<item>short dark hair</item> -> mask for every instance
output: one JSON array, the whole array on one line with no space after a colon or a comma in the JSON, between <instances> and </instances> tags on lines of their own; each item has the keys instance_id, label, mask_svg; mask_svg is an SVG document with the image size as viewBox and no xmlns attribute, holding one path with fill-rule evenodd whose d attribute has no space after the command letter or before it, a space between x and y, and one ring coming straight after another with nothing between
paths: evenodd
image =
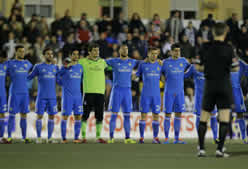
<instances>
[{"instance_id":1,"label":"short dark hair","mask_svg":"<svg viewBox=\"0 0 248 169\"><path fill-rule=\"evenodd\" d=\"M75 49L70 50L69 55L72 55L73 52L76 51L80 52L77 48L73 48Z\"/></svg>"},{"instance_id":2,"label":"short dark hair","mask_svg":"<svg viewBox=\"0 0 248 169\"><path fill-rule=\"evenodd\" d=\"M22 45L19 45L15 46L15 51L16 51L20 48L24 48L24 46Z\"/></svg>"},{"instance_id":3,"label":"short dark hair","mask_svg":"<svg viewBox=\"0 0 248 169\"><path fill-rule=\"evenodd\" d=\"M226 31L227 25L225 23L219 22L217 23L216 23L213 30L215 35L218 36L224 35L225 31Z\"/></svg>"},{"instance_id":4,"label":"short dark hair","mask_svg":"<svg viewBox=\"0 0 248 169\"><path fill-rule=\"evenodd\" d=\"M171 46L171 50L174 50L176 48L180 48L181 50L181 47L179 43L176 43Z\"/></svg>"},{"instance_id":5,"label":"short dark hair","mask_svg":"<svg viewBox=\"0 0 248 169\"><path fill-rule=\"evenodd\" d=\"M155 47L149 47L148 51L159 50L159 48Z\"/></svg>"},{"instance_id":6,"label":"short dark hair","mask_svg":"<svg viewBox=\"0 0 248 169\"><path fill-rule=\"evenodd\" d=\"M49 48L45 48L42 53L44 56L46 53L46 52L51 50L52 52L53 50L54 49L47 47Z\"/></svg>"},{"instance_id":7,"label":"short dark hair","mask_svg":"<svg viewBox=\"0 0 248 169\"><path fill-rule=\"evenodd\" d=\"M88 49L88 51L92 51L93 48L99 48L99 45L96 43L91 43L93 44L89 44Z\"/></svg>"}]
</instances>

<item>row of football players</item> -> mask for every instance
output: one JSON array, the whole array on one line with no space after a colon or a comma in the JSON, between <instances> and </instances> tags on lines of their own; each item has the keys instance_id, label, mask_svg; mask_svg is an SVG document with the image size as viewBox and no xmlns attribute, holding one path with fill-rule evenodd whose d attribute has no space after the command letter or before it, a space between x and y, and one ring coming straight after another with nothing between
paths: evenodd
<instances>
[{"instance_id":1,"label":"row of football players","mask_svg":"<svg viewBox=\"0 0 248 169\"><path fill-rule=\"evenodd\" d=\"M201 70L199 62L195 62L195 65L190 65L185 58L180 57L180 46L176 44L172 46L172 56L162 63L157 60L159 54L159 50L155 48L151 48L148 53L148 58L143 62L128 58L128 49L126 45L121 46L120 58L106 60L107 64L112 67L114 76L109 108L113 112L110 121L110 138L108 143L114 143L114 134L116 123L117 114L121 106L124 113L124 126L126 137L129 141L126 143L136 143L136 141L130 139L130 113L132 110L131 81L132 72L133 68L139 64L136 76L141 77L144 83L141 96L140 103L141 119L139 123L140 131L140 138L139 143L144 143L144 135L146 115L151 109L153 114L153 120L152 124L153 130L153 143L161 143L158 138L159 128L158 116L161 104L159 83L162 73L165 77L164 106L165 117L164 128L165 139L163 143L165 144L169 143L170 118L172 112L175 112L174 125L175 139L174 144L184 144L185 142L179 138L181 123L181 115L184 111L184 78L192 76L195 82L195 114L197 115L196 126L198 126L204 85L204 76ZM37 135L37 143L41 142L41 138L42 118L45 111L49 114L48 127L48 140L52 143L52 136L54 125L54 116L57 112L56 92L55 87L57 83L61 85L63 89L62 103L63 111L62 109L63 120L61 126L62 139L66 143L66 122L69 115L74 111L75 119L75 143L80 143L79 135L81 126L81 116L83 113L81 90L81 79L84 71L82 66L78 64L79 52L75 50L71 52L71 63L59 69L56 65L52 64L53 60L53 51L50 49L45 49L43 53L45 59L45 63L38 64L33 67L24 57L25 52L23 46L16 46L16 59L5 62L1 56L0 73L1 92L0 95L0 136L2 139L4 132L4 114L7 110L10 113L8 121L8 138L7 143L12 143L12 130L14 126L16 113L21 113L20 127L21 126L23 140L28 143L30 140L26 138L26 134L27 124L26 119L28 111L29 97L27 83L27 79L32 80L36 75L38 78L38 96L36 102L36 107L37 119L36 123ZM241 129L242 139L246 142L245 122L243 118L243 113L245 109L240 82L242 75L246 74L247 65L243 61L238 61L233 65L240 69L232 73L232 79L235 107L233 111L238 113L238 121ZM6 75L10 76L11 82L10 90L9 105L6 104L5 79ZM216 111L214 111L211 120L211 127L213 131L213 138L217 141L217 128ZM4 138L1 142L6 142Z\"/></svg>"}]
</instances>

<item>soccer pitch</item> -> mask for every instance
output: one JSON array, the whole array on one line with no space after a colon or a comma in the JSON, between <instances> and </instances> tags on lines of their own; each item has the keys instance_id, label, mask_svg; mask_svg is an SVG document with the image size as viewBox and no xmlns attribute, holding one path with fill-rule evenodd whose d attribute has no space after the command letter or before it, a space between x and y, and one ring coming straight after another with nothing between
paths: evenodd
<instances>
[{"instance_id":1,"label":"soccer pitch","mask_svg":"<svg viewBox=\"0 0 248 169\"><path fill-rule=\"evenodd\" d=\"M24 144L0 145L0 169L13 169L11 168L19 169L77 169L81 168L88 169L124 169L128 168L133 169L158 169L162 168L175 169L210 169L247 169L248 150L248 146L243 144L238 140L227 141L227 146L228 152L231 152L232 157L225 159L216 159L214 155L216 145L212 144L210 140L207 141L207 150L208 158L200 158L196 157L196 140L185 140L189 143L185 145L175 145L171 144L165 145L158 145L150 144L151 142L147 140L147 143L142 145L138 144L128 145L118 142L114 144L109 144L105 145L95 144L93 141L87 144L28 144L30 145Z\"/></svg>"}]
</instances>

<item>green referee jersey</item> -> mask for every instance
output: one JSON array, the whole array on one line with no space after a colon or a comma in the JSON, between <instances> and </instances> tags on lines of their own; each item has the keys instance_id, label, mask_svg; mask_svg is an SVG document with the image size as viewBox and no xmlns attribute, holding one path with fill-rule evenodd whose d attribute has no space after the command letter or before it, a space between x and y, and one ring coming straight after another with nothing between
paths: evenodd
<instances>
[{"instance_id":1,"label":"green referee jersey","mask_svg":"<svg viewBox=\"0 0 248 169\"><path fill-rule=\"evenodd\" d=\"M83 67L83 89L84 93L91 93L104 94L105 92L105 73L104 71L107 66L106 61L100 58L97 60L96 61L85 58L83 58L79 60L79 65L80 63Z\"/></svg>"}]
</instances>

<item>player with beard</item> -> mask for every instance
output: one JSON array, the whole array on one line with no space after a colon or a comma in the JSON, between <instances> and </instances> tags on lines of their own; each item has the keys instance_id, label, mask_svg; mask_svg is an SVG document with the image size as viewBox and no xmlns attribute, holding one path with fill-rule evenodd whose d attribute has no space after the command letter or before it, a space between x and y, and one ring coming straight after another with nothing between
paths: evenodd
<instances>
[{"instance_id":1,"label":"player with beard","mask_svg":"<svg viewBox=\"0 0 248 169\"><path fill-rule=\"evenodd\" d=\"M42 123L42 119L45 111L46 112L48 113L48 137L47 142L49 143L53 143L52 136L54 128L54 118L56 113L57 115L57 110L56 89L56 76L58 72L58 68L57 66L53 64L53 50L50 48L45 48L43 52L43 57L44 55L45 62L40 64L36 64L28 77L28 80L30 80L37 76L38 78L38 94L36 100L36 108L37 118L36 123L37 139L36 143L42 143L41 137Z\"/></svg>"},{"instance_id":2,"label":"player with beard","mask_svg":"<svg viewBox=\"0 0 248 169\"><path fill-rule=\"evenodd\" d=\"M116 126L116 119L121 106L122 108L124 119L125 138L124 143L127 144L133 144L137 141L130 139L130 128L131 130L130 121L130 113L132 110L132 99L131 84L131 80L133 68L137 65L138 61L133 59L128 58L128 49L127 45L121 45L119 50L120 56L120 58L116 58L107 60L107 64L112 67L113 73L113 86L110 97L109 109L113 112L112 113L110 121L110 138L109 143L114 143L114 133Z\"/></svg>"}]
</instances>

